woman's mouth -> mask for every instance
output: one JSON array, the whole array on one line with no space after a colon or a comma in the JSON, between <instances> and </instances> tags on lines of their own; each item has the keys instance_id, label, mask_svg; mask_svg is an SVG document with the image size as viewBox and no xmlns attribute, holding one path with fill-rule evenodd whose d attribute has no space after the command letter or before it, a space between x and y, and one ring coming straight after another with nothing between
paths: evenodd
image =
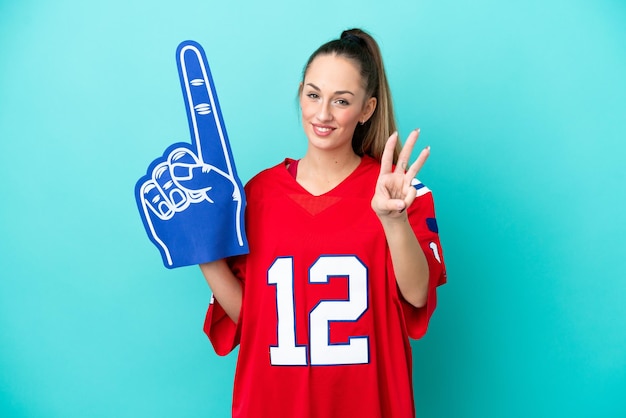
<instances>
[{"instance_id":1,"label":"woman's mouth","mask_svg":"<svg viewBox=\"0 0 626 418\"><path fill-rule=\"evenodd\" d=\"M334 128L329 126L320 125L312 124L313 129L316 135L324 137L330 135L334 130Z\"/></svg>"}]
</instances>

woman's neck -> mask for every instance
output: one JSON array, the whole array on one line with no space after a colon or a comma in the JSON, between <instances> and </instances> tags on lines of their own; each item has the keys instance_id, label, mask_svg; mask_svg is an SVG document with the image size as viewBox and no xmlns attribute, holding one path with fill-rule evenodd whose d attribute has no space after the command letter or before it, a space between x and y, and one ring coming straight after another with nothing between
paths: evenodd
<instances>
[{"instance_id":1,"label":"woman's neck","mask_svg":"<svg viewBox=\"0 0 626 418\"><path fill-rule=\"evenodd\" d=\"M349 176L358 166L362 159L352 151L340 154L324 152L320 153L309 150L301 160L298 165L298 170L296 179L301 186L314 195L321 195L333 189Z\"/></svg>"}]
</instances>

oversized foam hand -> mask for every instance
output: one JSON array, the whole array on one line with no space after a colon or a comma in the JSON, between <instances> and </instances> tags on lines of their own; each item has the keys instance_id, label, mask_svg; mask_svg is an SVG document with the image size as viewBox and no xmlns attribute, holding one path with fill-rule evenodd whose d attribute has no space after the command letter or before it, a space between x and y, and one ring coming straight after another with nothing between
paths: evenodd
<instances>
[{"instance_id":1,"label":"oversized foam hand","mask_svg":"<svg viewBox=\"0 0 626 418\"><path fill-rule=\"evenodd\" d=\"M177 143L167 148L162 157L155 160L149 167L146 175L137 182L135 192L138 207L148 236L160 251L165 267L172 268L211 261L229 256L247 253L248 248L243 221L243 210L245 206L245 196L236 170L209 67L202 46L192 41L185 41L178 46L176 55L180 79L191 135L191 143Z\"/></svg>"}]
</instances>

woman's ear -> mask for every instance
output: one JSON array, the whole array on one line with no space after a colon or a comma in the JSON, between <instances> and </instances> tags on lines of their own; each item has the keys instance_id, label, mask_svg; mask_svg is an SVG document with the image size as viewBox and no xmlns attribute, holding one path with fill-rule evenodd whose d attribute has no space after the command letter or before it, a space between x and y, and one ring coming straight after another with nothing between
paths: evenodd
<instances>
[{"instance_id":1,"label":"woman's ear","mask_svg":"<svg viewBox=\"0 0 626 418\"><path fill-rule=\"evenodd\" d=\"M364 105L361 120L362 124L363 123L367 122L374 112L376 108L377 104L377 99L374 97L369 97L371 98L367 99Z\"/></svg>"}]
</instances>

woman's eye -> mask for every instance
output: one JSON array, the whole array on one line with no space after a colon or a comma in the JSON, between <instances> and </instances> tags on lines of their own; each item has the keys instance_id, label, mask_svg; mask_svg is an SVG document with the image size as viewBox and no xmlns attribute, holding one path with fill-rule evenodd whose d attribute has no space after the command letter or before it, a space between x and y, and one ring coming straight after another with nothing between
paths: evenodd
<instances>
[{"instance_id":1,"label":"woman's eye","mask_svg":"<svg viewBox=\"0 0 626 418\"><path fill-rule=\"evenodd\" d=\"M307 97L311 99L315 99L319 98L319 95L315 93L309 93L308 92Z\"/></svg>"},{"instance_id":2,"label":"woman's eye","mask_svg":"<svg viewBox=\"0 0 626 418\"><path fill-rule=\"evenodd\" d=\"M342 99L338 99L337 101L336 99L336 103L340 105L345 106L349 105L349 102L346 100Z\"/></svg>"}]
</instances>

